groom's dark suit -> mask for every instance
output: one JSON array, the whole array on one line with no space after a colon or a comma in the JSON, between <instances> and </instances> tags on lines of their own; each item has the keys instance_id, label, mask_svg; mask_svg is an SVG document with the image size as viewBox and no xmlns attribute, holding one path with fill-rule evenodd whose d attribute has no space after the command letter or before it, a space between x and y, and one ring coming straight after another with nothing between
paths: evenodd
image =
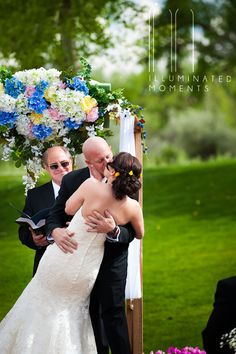
<instances>
[{"instance_id":1,"label":"groom's dark suit","mask_svg":"<svg viewBox=\"0 0 236 354\"><path fill-rule=\"evenodd\" d=\"M203 346L207 353L208 354L232 354L235 352L229 348L227 344L222 348L220 348L221 336L226 333L229 333L232 329L236 327L236 276L234 276L229 278L218 281L215 297L214 307L210 316L206 327L202 333L203 342Z\"/></svg>"},{"instance_id":2,"label":"groom's dark suit","mask_svg":"<svg viewBox=\"0 0 236 354\"><path fill-rule=\"evenodd\" d=\"M98 276L91 294L90 307L90 313L96 340L98 354L109 354L108 346L104 342L102 333L101 318L102 316L106 334L112 354L130 354L130 349L124 303L125 295L125 288L127 272L127 266L128 246L134 237L134 231L130 224L125 227L120 227L121 231L118 242L112 242L106 241L104 255ZM69 173L63 177L61 187L55 204L47 220L47 234L57 227L64 227L69 218L64 210L66 201L80 185L90 176L88 167L80 170L74 171Z\"/></svg>"},{"instance_id":3,"label":"groom's dark suit","mask_svg":"<svg viewBox=\"0 0 236 354\"><path fill-rule=\"evenodd\" d=\"M55 198L54 193L52 182L50 182L38 187L34 188L28 191L23 211L28 215L32 216L38 212L43 209L52 207L55 202ZM28 225L24 226L19 226L19 238L21 242L30 248L36 250L35 254L33 272L33 276L37 269L40 260L46 249L46 247L37 246L34 242L30 231Z\"/></svg>"}]
</instances>

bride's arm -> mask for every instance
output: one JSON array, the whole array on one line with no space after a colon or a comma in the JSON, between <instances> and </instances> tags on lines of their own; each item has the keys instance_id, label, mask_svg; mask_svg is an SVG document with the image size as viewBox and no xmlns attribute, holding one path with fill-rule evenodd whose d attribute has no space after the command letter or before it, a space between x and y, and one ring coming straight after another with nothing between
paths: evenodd
<instances>
[{"instance_id":1,"label":"bride's arm","mask_svg":"<svg viewBox=\"0 0 236 354\"><path fill-rule=\"evenodd\" d=\"M65 206L65 210L66 214L70 215L74 215L79 208L83 205L86 195L86 191L88 191L90 190L89 186L91 185L91 178L89 178L80 185L79 187L71 196L66 202Z\"/></svg>"},{"instance_id":2,"label":"bride's arm","mask_svg":"<svg viewBox=\"0 0 236 354\"><path fill-rule=\"evenodd\" d=\"M130 221L135 231L135 238L140 239L144 236L144 221L143 216L142 209L138 202L134 203L136 204L134 208L132 208L133 213L132 214L131 219Z\"/></svg>"}]
</instances>

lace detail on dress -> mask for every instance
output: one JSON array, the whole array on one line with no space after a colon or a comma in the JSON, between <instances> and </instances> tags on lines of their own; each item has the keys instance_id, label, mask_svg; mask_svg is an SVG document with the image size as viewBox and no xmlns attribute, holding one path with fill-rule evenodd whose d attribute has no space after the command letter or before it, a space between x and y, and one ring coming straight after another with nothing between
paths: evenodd
<instances>
[{"instance_id":1,"label":"lace detail on dress","mask_svg":"<svg viewBox=\"0 0 236 354\"><path fill-rule=\"evenodd\" d=\"M54 244L48 247L41 261L35 276L25 289L13 307L0 324L0 354L97 354L96 347L89 312L89 304L90 294L98 273L103 256L105 236L104 234L87 233L81 211L78 211L71 222L70 227L75 233L75 237L79 244L78 249L72 254L65 254Z\"/></svg>"}]
</instances>

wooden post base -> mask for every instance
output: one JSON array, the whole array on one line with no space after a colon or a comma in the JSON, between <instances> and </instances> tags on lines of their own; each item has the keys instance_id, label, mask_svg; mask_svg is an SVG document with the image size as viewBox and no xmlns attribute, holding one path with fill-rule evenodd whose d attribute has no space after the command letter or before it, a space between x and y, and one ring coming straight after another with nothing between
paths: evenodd
<instances>
[{"instance_id":1,"label":"wooden post base","mask_svg":"<svg viewBox=\"0 0 236 354\"><path fill-rule=\"evenodd\" d=\"M129 333L130 342L131 348L131 353L134 354L143 354L143 304L142 297L141 299L127 300L126 310Z\"/></svg>"}]
</instances>

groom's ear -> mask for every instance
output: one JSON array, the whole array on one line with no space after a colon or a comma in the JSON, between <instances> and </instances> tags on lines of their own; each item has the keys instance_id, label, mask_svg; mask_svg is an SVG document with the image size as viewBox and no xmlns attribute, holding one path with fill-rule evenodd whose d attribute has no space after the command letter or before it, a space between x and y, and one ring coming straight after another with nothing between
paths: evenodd
<instances>
[{"instance_id":1,"label":"groom's ear","mask_svg":"<svg viewBox=\"0 0 236 354\"><path fill-rule=\"evenodd\" d=\"M86 160L85 158L85 162L89 168L90 165L91 167L92 165L89 160Z\"/></svg>"}]
</instances>

